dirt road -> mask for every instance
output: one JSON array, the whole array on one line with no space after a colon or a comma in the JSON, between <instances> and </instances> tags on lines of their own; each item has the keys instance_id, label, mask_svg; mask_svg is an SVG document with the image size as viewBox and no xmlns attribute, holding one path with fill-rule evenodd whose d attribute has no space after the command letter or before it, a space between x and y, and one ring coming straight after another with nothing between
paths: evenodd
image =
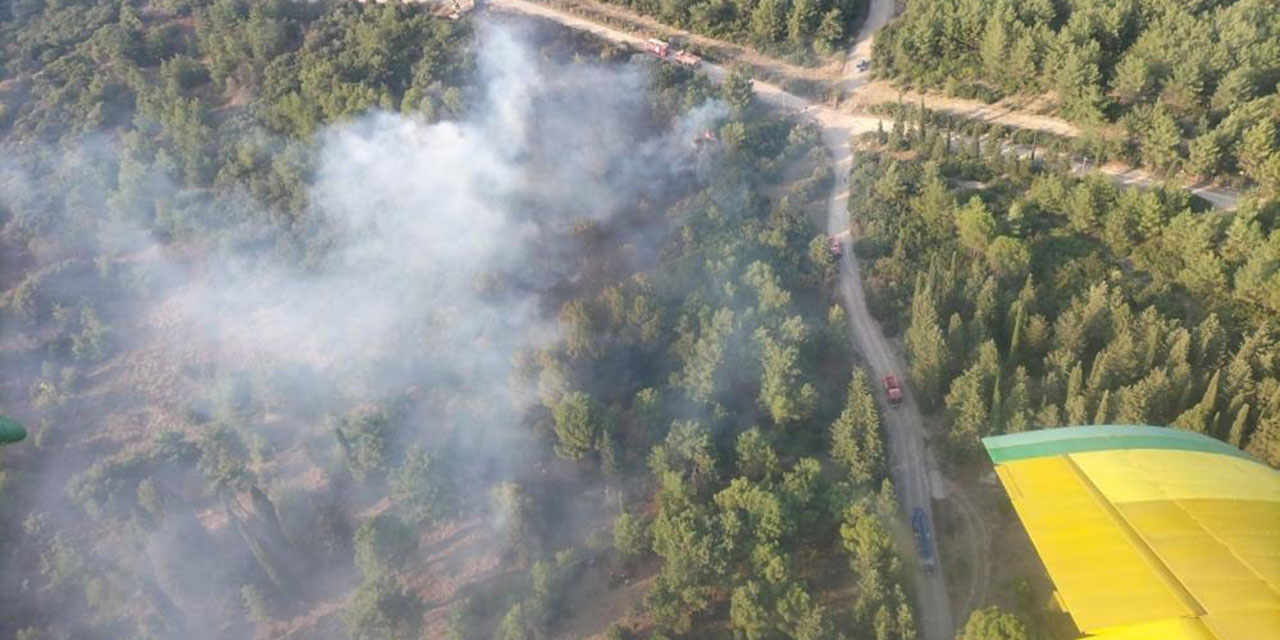
<instances>
[{"instance_id":1,"label":"dirt road","mask_svg":"<svg viewBox=\"0 0 1280 640\"><path fill-rule=\"evenodd\" d=\"M841 93L846 95L858 90L870 80L869 70L858 70L858 62L870 62L874 34L894 17L894 0L872 0L866 16L847 57L841 74L840 85Z\"/></svg>"},{"instance_id":2,"label":"dirt road","mask_svg":"<svg viewBox=\"0 0 1280 640\"><path fill-rule=\"evenodd\" d=\"M894 16L894 0L873 0L866 20L837 80L844 93L842 101L849 109L835 109L789 93L776 84L757 80L754 85L757 95L768 104L804 112L825 126L849 127L855 133L874 129L877 122L883 122L886 129L894 122L889 118L853 115L859 106L888 102L918 102L921 96L913 92L902 92L883 81L871 81L868 71L857 71L857 61L869 59L875 32ZM928 108L982 121L1069 136L1079 135L1078 127L1058 118L1018 110L1003 102L990 105L981 102L929 94L925 99ZM646 36L596 22L589 18L531 0L488 0L487 6L492 9L535 16L554 21L571 28L588 32L606 40L642 49ZM736 45L691 33L690 38L731 51L744 50L754 64L787 75L790 70L796 70L794 77L812 80L815 73L825 72L770 60ZM1190 186L1190 191L1219 209L1234 209L1240 194L1236 190L1213 186ZM1123 185L1144 186L1160 182L1141 170L1116 167L1095 168ZM701 67L714 80L720 81L726 73L724 66L705 62ZM656 23L651 19L638 16L622 8L609 6L610 13L624 12L628 20L640 24Z\"/></svg>"},{"instance_id":3,"label":"dirt road","mask_svg":"<svg viewBox=\"0 0 1280 640\"><path fill-rule=\"evenodd\" d=\"M592 21L598 16L615 23L621 23L618 28L670 40L678 39L682 46L694 45L716 53L719 59L730 57L734 60L790 78L822 82L830 81L841 70L843 61L835 61L822 66L802 66L767 56L752 48L707 36L669 25L620 5L600 0L551 0L550 5L544 5Z\"/></svg>"},{"instance_id":4,"label":"dirt road","mask_svg":"<svg viewBox=\"0 0 1280 640\"><path fill-rule=\"evenodd\" d=\"M875 384L885 375L892 373L901 378L906 368L868 310L855 254L848 233L848 196L847 178L852 158L848 143L850 134L859 132L835 125L825 125L823 134L836 166L836 183L829 201L828 229L831 234L838 234L844 246L839 282L855 345L865 357ZM891 476L905 513L910 514L917 508L923 510L933 532L932 500L936 493L941 497L942 486L933 486L930 475L936 475L937 467L925 443L922 416L912 394L908 391L899 407L889 408L881 391L877 392L888 438ZM949 640L954 637L955 626L945 580L945 568L940 558L936 569L929 575L914 570L920 631L924 640Z\"/></svg>"},{"instance_id":5,"label":"dirt road","mask_svg":"<svg viewBox=\"0 0 1280 640\"><path fill-rule=\"evenodd\" d=\"M890 373L902 379L906 367L868 310L859 271L859 264L848 233L848 181L853 159L849 143L853 135L874 129L876 125L868 122L825 121L820 111L813 115L823 124L823 139L832 157L836 177L828 208L828 232L839 238L844 247L839 273L839 283L855 344L868 363L873 385ZM934 540L937 532L932 512L932 500L943 495L938 468L926 445L922 414L909 390L898 407L890 407L882 391L876 393L882 410L890 453L890 474L907 517L917 509L923 511ZM913 566L919 629L924 640L949 640L955 636L955 624L946 585L944 559L938 558L935 569L927 574ZM849 55L842 75L841 84L847 95L856 95L868 87L868 73L858 69L858 62L869 60L875 33L894 16L894 0L872 0L867 18ZM972 544L980 543L969 529L966 533ZM936 541L932 554L938 556Z\"/></svg>"}]
</instances>

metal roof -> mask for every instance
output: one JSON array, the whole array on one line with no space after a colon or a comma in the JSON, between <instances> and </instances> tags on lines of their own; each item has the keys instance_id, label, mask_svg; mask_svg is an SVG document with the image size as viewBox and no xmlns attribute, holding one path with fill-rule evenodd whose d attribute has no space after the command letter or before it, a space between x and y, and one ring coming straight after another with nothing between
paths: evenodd
<instances>
[{"instance_id":1,"label":"metal roof","mask_svg":"<svg viewBox=\"0 0 1280 640\"><path fill-rule=\"evenodd\" d=\"M1067 427L984 439L999 477L1059 592L1058 597L1083 633L1111 640L1142 638L1177 640L1274 640L1280 637L1280 473L1223 443L1198 434L1159 427L1115 426Z\"/></svg>"}]
</instances>

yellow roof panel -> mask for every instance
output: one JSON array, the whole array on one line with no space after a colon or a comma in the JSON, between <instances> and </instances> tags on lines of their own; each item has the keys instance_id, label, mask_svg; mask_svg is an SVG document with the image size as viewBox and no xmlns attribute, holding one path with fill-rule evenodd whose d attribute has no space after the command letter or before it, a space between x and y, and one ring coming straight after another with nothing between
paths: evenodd
<instances>
[{"instance_id":1,"label":"yellow roof panel","mask_svg":"<svg viewBox=\"0 0 1280 640\"><path fill-rule=\"evenodd\" d=\"M1194 434L1159 428L1123 426L1056 429L984 440L1011 500L1059 591L1059 598L1083 632L1109 640L1280 640L1280 473L1219 442Z\"/></svg>"},{"instance_id":2,"label":"yellow roof panel","mask_svg":"<svg viewBox=\"0 0 1280 640\"><path fill-rule=\"evenodd\" d=\"M1089 636L1088 640L1215 640L1214 636L1197 618L1178 618L1126 626Z\"/></svg>"},{"instance_id":3,"label":"yellow roof panel","mask_svg":"<svg viewBox=\"0 0 1280 640\"><path fill-rule=\"evenodd\" d=\"M1128 523L1206 612L1223 615L1241 615L1248 610L1263 610L1277 607L1280 598L1268 583L1235 554L1232 548L1216 537L1185 509L1181 501L1160 501L1121 504L1116 506ZM1233 506L1236 512L1280 509L1280 504L1259 502L1236 501ZM1233 501L1216 501L1228 505Z\"/></svg>"},{"instance_id":4,"label":"yellow roof panel","mask_svg":"<svg viewBox=\"0 0 1280 640\"><path fill-rule=\"evenodd\" d=\"M1280 610L1272 608L1247 611L1233 611L1225 613L1212 612L1200 619L1214 634L1217 639L1224 640L1275 640L1280 637Z\"/></svg>"},{"instance_id":5,"label":"yellow roof panel","mask_svg":"<svg viewBox=\"0 0 1280 640\"><path fill-rule=\"evenodd\" d=\"M1068 455L1097 489L1112 503L1160 500L1209 499L1256 500L1280 503L1280 482L1275 471L1250 460L1205 452L1163 449L1130 449L1073 453Z\"/></svg>"},{"instance_id":6,"label":"yellow roof panel","mask_svg":"<svg viewBox=\"0 0 1280 640\"><path fill-rule=\"evenodd\" d=\"M1087 632L1159 619L1193 616L1199 613L1160 570L1158 563L1147 557L1145 545L1135 541L1122 520L1097 492L1093 490L1065 457L1046 457L1020 460L997 467L997 472L1040 556L1058 588L1061 599L1081 630Z\"/></svg>"},{"instance_id":7,"label":"yellow roof panel","mask_svg":"<svg viewBox=\"0 0 1280 640\"><path fill-rule=\"evenodd\" d=\"M1280 592L1280 506L1271 503L1219 500L1192 500L1179 502L1180 506L1204 529L1224 544L1261 579L1267 582L1273 592Z\"/></svg>"}]
</instances>

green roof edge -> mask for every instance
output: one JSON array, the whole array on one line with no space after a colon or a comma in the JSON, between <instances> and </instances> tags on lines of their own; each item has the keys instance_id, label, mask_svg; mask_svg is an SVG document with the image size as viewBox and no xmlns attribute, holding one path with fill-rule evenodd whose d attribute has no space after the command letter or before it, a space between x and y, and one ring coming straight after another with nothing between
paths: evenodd
<instances>
[{"instance_id":1,"label":"green roof edge","mask_svg":"<svg viewBox=\"0 0 1280 640\"><path fill-rule=\"evenodd\" d=\"M18 422L4 416L0 416L0 445L17 442L22 440L27 436L26 432Z\"/></svg>"},{"instance_id":2,"label":"green roof edge","mask_svg":"<svg viewBox=\"0 0 1280 640\"><path fill-rule=\"evenodd\" d=\"M1084 452L1120 449L1168 449L1193 451L1232 456L1253 460L1247 454L1225 443L1198 433L1163 427L1135 425L1088 425L1045 429L983 438L983 443L992 461L998 464L1024 459Z\"/></svg>"}]
</instances>

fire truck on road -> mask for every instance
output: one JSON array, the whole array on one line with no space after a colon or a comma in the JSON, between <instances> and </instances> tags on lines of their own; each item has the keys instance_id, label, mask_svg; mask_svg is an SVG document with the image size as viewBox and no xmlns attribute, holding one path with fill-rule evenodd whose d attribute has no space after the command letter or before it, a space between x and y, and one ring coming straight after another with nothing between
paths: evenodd
<instances>
[{"instance_id":1,"label":"fire truck on road","mask_svg":"<svg viewBox=\"0 0 1280 640\"><path fill-rule=\"evenodd\" d=\"M661 59L673 61L680 65L692 68L698 68L702 61L701 57L686 50L677 50L672 54L670 42L655 38L648 38L645 43L645 51Z\"/></svg>"},{"instance_id":2,"label":"fire truck on road","mask_svg":"<svg viewBox=\"0 0 1280 640\"><path fill-rule=\"evenodd\" d=\"M895 376L891 374L883 377L883 384L890 406L895 407L901 404L903 396L902 389L899 382Z\"/></svg>"}]
</instances>

